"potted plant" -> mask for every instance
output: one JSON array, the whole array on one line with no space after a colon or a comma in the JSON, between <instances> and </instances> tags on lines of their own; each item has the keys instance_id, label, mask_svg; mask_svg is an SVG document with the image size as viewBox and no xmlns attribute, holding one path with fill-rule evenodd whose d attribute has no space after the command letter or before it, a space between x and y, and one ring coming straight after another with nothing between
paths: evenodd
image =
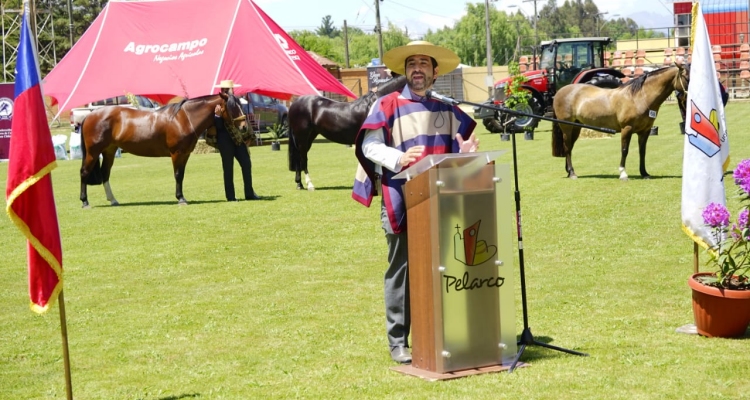
<instances>
[{"instance_id":1,"label":"potted plant","mask_svg":"<svg viewBox=\"0 0 750 400\"><path fill-rule=\"evenodd\" d=\"M739 163L733 174L735 183L739 186L740 199L743 204L736 223L730 225L730 215L724 204L710 203L702 212L705 225L710 226L715 245L708 249L709 257L708 265L713 268L713 272L693 274L688 282L692 290L694 316L697 330L699 334L710 337L736 337L744 335L750 321L750 227L748 201L750 197L750 159L745 159Z\"/></svg>"},{"instance_id":2,"label":"potted plant","mask_svg":"<svg viewBox=\"0 0 750 400\"><path fill-rule=\"evenodd\" d=\"M529 101L532 95L529 91L523 88L523 84L528 81L527 77L521 73L519 64L514 61L509 64L509 72L511 76L510 82L507 88L508 98L504 101L507 108L526 113L532 114L533 110L529 104ZM523 127L524 135L526 140L533 140L533 128L530 124ZM507 131L516 132L517 126L505 126L505 129L501 136L501 140L505 141L510 139ZM530 117L517 116L516 119L525 119Z\"/></svg>"},{"instance_id":3,"label":"potted plant","mask_svg":"<svg viewBox=\"0 0 750 400\"><path fill-rule=\"evenodd\" d=\"M283 129L281 125L276 122L274 125L268 128L269 133L271 133L272 137L271 147L272 151L280 151L280 143L279 139L281 138L282 130Z\"/></svg>"}]
</instances>

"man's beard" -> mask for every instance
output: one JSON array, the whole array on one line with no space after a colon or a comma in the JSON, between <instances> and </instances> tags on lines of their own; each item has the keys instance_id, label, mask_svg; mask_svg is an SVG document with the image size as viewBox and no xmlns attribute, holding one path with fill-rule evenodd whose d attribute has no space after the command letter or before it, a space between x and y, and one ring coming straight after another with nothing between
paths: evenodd
<instances>
[{"instance_id":1,"label":"man's beard","mask_svg":"<svg viewBox=\"0 0 750 400\"><path fill-rule=\"evenodd\" d=\"M417 82L414 81L414 74L406 80L410 88L413 90L421 91L426 89L430 87L429 83L430 83L432 79L426 75L423 74L421 77L421 81Z\"/></svg>"}]
</instances>

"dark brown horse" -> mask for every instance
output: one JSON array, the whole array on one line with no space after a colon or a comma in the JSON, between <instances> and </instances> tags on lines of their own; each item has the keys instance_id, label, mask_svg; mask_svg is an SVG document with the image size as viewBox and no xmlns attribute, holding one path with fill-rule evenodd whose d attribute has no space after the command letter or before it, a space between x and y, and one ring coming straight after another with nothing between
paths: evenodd
<instances>
[{"instance_id":1,"label":"dark brown horse","mask_svg":"<svg viewBox=\"0 0 750 400\"><path fill-rule=\"evenodd\" d=\"M109 183L109 179L117 148L134 155L149 157L171 157L176 185L176 196L179 204L188 204L182 193L182 184L186 164L197 142L198 135L214 124L215 107L220 104L222 118L229 129L247 129L246 120L236 97L221 93L187 100L165 106L153 112L118 106L104 107L93 112L84 119L81 129L81 138L83 157L80 173L81 179L81 189L80 198L84 208L88 208L87 191L87 184L96 185L103 183L106 195L112 206L119 204L113 195ZM99 159L102 154L101 166Z\"/></svg>"},{"instance_id":2,"label":"dark brown horse","mask_svg":"<svg viewBox=\"0 0 750 400\"><path fill-rule=\"evenodd\" d=\"M376 90L369 93L352 102L339 102L324 97L311 95L303 96L292 103L288 111L290 133L288 150L289 170L295 172L295 180L298 189L303 189L301 182L301 172L304 171L308 190L314 190L314 186L311 180L308 170L308 151L319 133L332 142L348 145L353 145L357 135L368 113L370 108L377 98L401 89L406 85L406 77L400 76L382 84Z\"/></svg>"},{"instance_id":3,"label":"dark brown horse","mask_svg":"<svg viewBox=\"0 0 750 400\"><path fill-rule=\"evenodd\" d=\"M621 132L621 146L620 179L627 180L628 176L625 170L625 165L631 138L634 133L638 135L640 163L640 173L643 178L650 178L645 167L646 144L660 106L674 91L685 92L688 86L688 70L681 65L677 65L652 71L630 81L621 87L613 89L600 88L589 84L573 84L563 87L555 96L553 105L556 119L613 129ZM564 124L553 123L552 144L552 156L566 158L565 168L569 178L577 179L571 160L572 149L579 136L581 128Z\"/></svg>"}]
</instances>

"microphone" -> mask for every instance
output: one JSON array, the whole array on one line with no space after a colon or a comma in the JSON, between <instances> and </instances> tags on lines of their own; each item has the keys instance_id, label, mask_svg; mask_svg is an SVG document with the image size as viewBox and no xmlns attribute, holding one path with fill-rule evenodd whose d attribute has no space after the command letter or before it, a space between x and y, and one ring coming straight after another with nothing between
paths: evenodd
<instances>
[{"instance_id":1,"label":"microphone","mask_svg":"<svg viewBox=\"0 0 750 400\"><path fill-rule=\"evenodd\" d=\"M430 89L428 89L425 93L426 97L429 99L434 99L448 105L454 106L459 104L459 101L456 100L452 98L445 96L442 95Z\"/></svg>"}]
</instances>

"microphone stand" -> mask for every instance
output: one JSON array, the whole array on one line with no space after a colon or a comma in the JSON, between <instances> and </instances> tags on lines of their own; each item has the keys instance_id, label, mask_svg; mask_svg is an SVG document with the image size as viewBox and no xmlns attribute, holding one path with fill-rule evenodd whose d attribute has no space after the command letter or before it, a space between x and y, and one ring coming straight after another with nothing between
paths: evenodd
<instances>
[{"instance_id":1,"label":"microphone stand","mask_svg":"<svg viewBox=\"0 0 750 400\"><path fill-rule=\"evenodd\" d=\"M609 134L615 134L618 132L612 129L611 129L557 119L523 112L497 105L483 104L460 100L456 100L445 96L436 95L428 90L426 97L432 99L442 102L449 105L458 105L463 104L494 110L499 112L513 115L514 117L523 116L573 126L594 130ZM508 124L512 122L512 120L508 122Z\"/></svg>"},{"instance_id":2,"label":"microphone stand","mask_svg":"<svg viewBox=\"0 0 750 400\"><path fill-rule=\"evenodd\" d=\"M523 330L517 344L521 346L509 370L511 374L516 368L520 358L525 350L527 346L536 345L550 349L574 355L584 356L588 356L588 354L552 345L535 340L528 323L527 299L526 292L524 260L521 209L521 199L518 182L518 168L516 144L516 133L511 134L512 147L513 167L515 189L514 193L517 228L517 234L519 261L521 294L522 298ZM508 124L512 123L517 116L523 116L537 118L554 122L572 125L604 132L612 134L616 133L614 130L565 121L555 119L521 112L500 106L474 103L464 101L460 101L442 96L438 100L448 104L456 105L461 104L467 104L484 108L493 109L500 112L510 114L514 116L505 124L506 132Z\"/></svg>"},{"instance_id":3,"label":"microphone stand","mask_svg":"<svg viewBox=\"0 0 750 400\"><path fill-rule=\"evenodd\" d=\"M552 345L535 340L528 323L527 300L525 278L522 226L521 207L521 199L518 181L518 175L516 143L516 133L511 133L514 180L515 189L514 193L517 228L517 234L521 292L523 323L523 329L520 338L517 343L520 347L516 356L509 369L509 374L514 371L520 358L524 352L527 346L535 345L575 355L584 356L589 356L585 353L576 351ZM514 122L515 118L511 118L505 126L507 131L507 124Z\"/></svg>"}]
</instances>

